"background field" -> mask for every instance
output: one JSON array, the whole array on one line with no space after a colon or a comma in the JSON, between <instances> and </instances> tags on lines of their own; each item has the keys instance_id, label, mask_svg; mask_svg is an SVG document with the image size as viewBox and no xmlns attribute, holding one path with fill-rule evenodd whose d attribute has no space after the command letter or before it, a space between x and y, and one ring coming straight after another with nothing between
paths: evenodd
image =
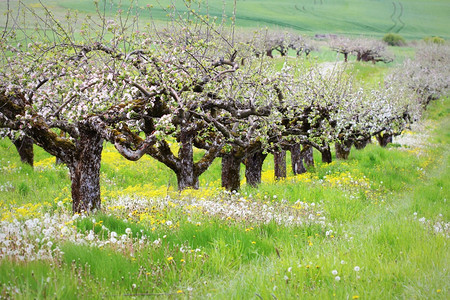
<instances>
[{"instance_id":1,"label":"background field","mask_svg":"<svg viewBox=\"0 0 450 300\"><path fill-rule=\"evenodd\" d=\"M450 0L412 0L398 1L376 0L286 0L260 0L256 1L242 0L236 0L236 22L238 26L251 28L262 27L292 29L308 35L332 33L334 34L361 35L380 37L389 32L398 33L408 39L419 39L429 36L440 36L446 39L450 38ZM147 1L139 0L138 5L141 9L136 10L144 20L149 20L150 13L146 6L149 2L152 6L151 13L154 19L165 20L167 12L161 8L174 3L180 12L186 11L181 0L170 1L166 0L156 1ZM63 15L65 9L75 9L84 14L91 14L95 12L95 7L92 0L81 0L77 1L65 0L57 1L50 0L42 2L56 14ZM232 16L233 6L233 1L208 0L208 7L204 6L200 11L221 18L224 7L228 16ZM108 13L115 13L119 7L124 10L128 8L129 1L108 0L105 6L103 1L99 1L100 5ZM39 6L38 0L25 0L24 3L28 3L35 7ZM6 11L6 1L2 0L0 4L0 11ZM192 9L197 9L193 4ZM0 23L4 24L3 18Z\"/></svg>"}]
</instances>

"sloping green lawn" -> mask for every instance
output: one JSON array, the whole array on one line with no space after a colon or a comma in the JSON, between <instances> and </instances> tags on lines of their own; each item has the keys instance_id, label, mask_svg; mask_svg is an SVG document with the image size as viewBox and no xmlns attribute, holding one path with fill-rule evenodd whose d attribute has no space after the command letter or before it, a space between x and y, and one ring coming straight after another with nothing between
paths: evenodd
<instances>
[{"instance_id":1,"label":"sloping green lawn","mask_svg":"<svg viewBox=\"0 0 450 300\"><path fill-rule=\"evenodd\" d=\"M292 29L308 35L321 34L345 34L357 36L362 35L380 37L389 32L398 33L408 39L421 39L427 36L440 36L446 39L450 39L450 34L448 17L450 13L450 2L446 0L435 0L431 1L421 0L390 1L356 0L280 0L276 1L264 0L237 0L236 5L236 25L240 27L258 28L265 27L276 29ZM156 20L167 20L167 6L175 4L181 16L188 10L181 0L162 0L158 2L138 0L138 6L131 11L135 15L139 14L144 23L150 21L150 16ZM77 10L82 14L95 14L96 8L93 0L63 0L59 1L49 0L44 2L51 10L55 14L63 21L65 9ZM202 2L201 8L193 1L186 1L192 5L189 9L193 9L202 14L208 13L221 19L224 9L228 17L232 17L234 1L210 0ZM99 11L111 15L116 13L119 8L125 11L129 9L130 1L111 1L99 1ZM24 2L35 8L39 6L38 1L26 0ZM0 1L0 9L6 12L6 1ZM0 25L5 23L5 16L0 16ZM147 8L147 4L151 4L151 8Z\"/></svg>"}]
</instances>

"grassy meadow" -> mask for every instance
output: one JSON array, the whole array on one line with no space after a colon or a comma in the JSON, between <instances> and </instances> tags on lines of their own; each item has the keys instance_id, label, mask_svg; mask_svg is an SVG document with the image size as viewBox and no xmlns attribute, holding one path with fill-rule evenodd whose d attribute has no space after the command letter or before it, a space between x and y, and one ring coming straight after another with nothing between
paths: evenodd
<instances>
[{"instance_id":1,"label":"grassy meadow","mask_svg":"<svg viewBox=\"0 0 450 300\"><path fill-rule=\"evenodd\" d=\"M448 261L449 213L447 199L449 192L449 100L436 100L428 110L426 118L417 128L406 132L387 149L371 144L363 150L353 150L348 161L337 161L327 165L316 160L316 166L307 173L276 182L273 177L273 160L269 155L264 166L263 183L257 190L244 184L240 193L228 193L220 189L220 158L201 178L202 189L177 192L175 177L168 169L148 157L132 163L120 157L110 144L104 148L102 165L102 211L90 216L71 215L69 171L63 166L55 166L54 159L37 147L35 170L21 164L13 146L8 140L1 140L0 176L0 233L1 253L8 256L0 260L0 295L5 298L26 299L34 298L85 299L144 297L172 298L259 299L317 298L324 299L388 299L393 298L422 299L447 299L449 295Z\"/></svg>"}]
</instances>

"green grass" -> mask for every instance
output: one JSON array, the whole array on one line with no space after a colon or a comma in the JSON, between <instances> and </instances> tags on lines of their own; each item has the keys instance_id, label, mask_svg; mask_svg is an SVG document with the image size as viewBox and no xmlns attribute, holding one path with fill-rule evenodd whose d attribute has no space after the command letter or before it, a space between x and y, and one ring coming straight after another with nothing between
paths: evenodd
<instances>
[{"instance_id":1,"label":"green grass","mask_svg":"<svg viewBox=\"0 0 450 300\"><path fill-rule=\"evenodd\" d=\"M421 150L396 147L381 148L372 143L360 151L352 150L349 160L325 165L317 161L315 168L298 180L289 173L286 181L274 182L272 178L273 161L269 156L264 164L263 183L257 190L244 184L239 196L215 196L210 199L219 203L231 197L242 198L260 207L267 205L285 209L300 200L315 208L309 212L325 216L326 227L316 223L284 226L271 222L266 224L250 219L230 219L200 211L186 211L191 198L170 198L174 205L148 204L148 212L139 206L116 210L108 209L114 199L105 200L104 212L85 218L80 218L72 223L77 233L87 233L92 229L99 237L99 242L108 242L110 230L118 233L118 240L130 228L134 238L141 239L143 234L149 243L141 244L127 240L124 247L108 245L94 246L63 239L55 239L53 247L57 246L65 253L58 259L47 261L21 262L4 259L0 261L0 293L21 299L36 298L100 298L107 296L122 298L135 294L145 294L167 298L180 297L229 299L268 298L344 299L356 296L372 299L401 298L414 299L421 298L446 299L449 293L448 252L448 233L437 233L433 226L449 222L448 200L450 181L448 166L450 133L448 114L450 108L447 99L433 102L427 113L426 129L431 133L429 140L433 146ZM47 155L36 147L37 163L44 161L35 171L20 164L14 149L6 139L0 143L2 153L0 185L12 184L13 188L0 194L3 208L16 208L27 203L50 202L43 210L54 214L61 209L55 203L68 193L60 191L70 185L64 167L52 168L48 166ZM134 164L105 156L102 168L104 190L119 191L129 185L150 184L155 187L166 184L168 174L161 168L159 175L164 180L139 172L155 168L155 162L148 158ZM215 174L202 182L216 185L221 161L216 161L210 171ZM149 216L153 222L138 220L141 215ZM65 199L62 210L69 210L70 203ZM166 225L167 220L173 221L173 226ZM128 178L135 173L134 181ZM108 145L104 153L111 150Z\"/></svg>"},{"instance_id":2,"label":"green grass","mask_svg":"<svg viewBox=\"0 0 450 300\"><path fill-rule=\"evenodd\" d=\"M448 17L450 13L450 3L445 0L426 1L422 0L409 0L397 2L385 1L357 0L306 0L298 1L288 0L272 1L266 0L237 1L236 16L236 26L251 28L264 27L295 30L310 35L321 33L345 34L357 36L364 35L380 38L387 33L397 33L408 39L421 39L427 36L439 36L449 40ZM95 7L92 0L66 1L58 1L48 0L46 4L58 17L63 18L65 9L77 10L82 14L95 14ZM207 6L203 5L200 11L195 3L191 7L202 13L210 12L209 14L220 18L224 7L228 16L232 16L233 6L233 1L227 1L224 6L223 1L215 0L209 0ZM156 21L167 20L167 12L158 5L154 3L150 13L146 5L149 2L140 0L136 10L144 20L149 20L150 14ZM181 14L187 11L181 0L172 1L162 0L161 5L164 9L170 4L175 3ZM118 1L114 1L115 5L108 1L104 10L110 15L115 14L119 8ZM129 7L129 1L122 1L120 8L126 11ZM28 0L24 2L37 8L37 1ZM6 10L6 0L0 3L2 11ZM103 1L99 1L101 10L103 10ZM4 16L1 20L4 25Z\"/></svg>"}]
</instances>

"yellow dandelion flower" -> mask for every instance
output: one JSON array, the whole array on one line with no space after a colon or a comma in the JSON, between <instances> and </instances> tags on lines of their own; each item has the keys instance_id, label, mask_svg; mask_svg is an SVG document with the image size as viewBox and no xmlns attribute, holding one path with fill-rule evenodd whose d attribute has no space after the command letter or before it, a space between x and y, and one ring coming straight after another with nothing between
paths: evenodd
<instances>
[{"instance_id":1,"label":"yellow dandelion flower","mask_svg":"<svg viewBox=\"0 0 450 300\"><path fill-rule=\"evenodd\" d=\"M250 242L253 244L256 244L256 242L254 241Z\"/></svg>"},{"instance_id":2,"label":"yellow dandelion flower","mask_svg":"<svg viewBox=\"0 0 450 300\"><path fill-rule=\"evenodd\" d=\"M169 261L173 261L174 258L172 257L168 257L167 260L167 261L171 262Z\"/></svg>"},{"instance_id":3,"label":"yellow dandelion flower","mask_svg":"<svg viewBox=\"0 0 450 300\"><path fill-rule=\"evenodd\" d=\"M182 290L178 290L177 293L178 294L180 294L184 292Z\"/></svg>"},{"instance_id":4,"label":"yellow dandelion flower","mask_svg":"<svg viewBox=\"0 0 450 300\"><path fill-rule=\"evenodd\" d=\"M355 295L351 298L354 299L358 299L361 298L357 295Z\"/></svg>"}]
</instances>

